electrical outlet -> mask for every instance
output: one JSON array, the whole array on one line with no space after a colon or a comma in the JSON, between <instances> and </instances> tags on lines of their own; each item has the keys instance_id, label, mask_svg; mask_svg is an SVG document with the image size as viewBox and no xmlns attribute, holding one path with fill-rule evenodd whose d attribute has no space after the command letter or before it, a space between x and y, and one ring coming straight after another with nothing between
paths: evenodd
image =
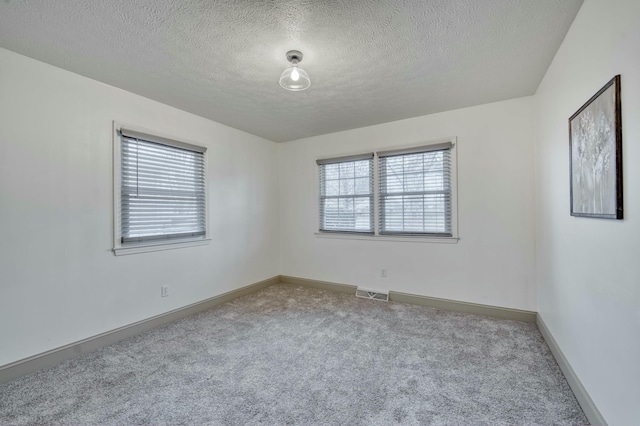
<instances>
[{"instance_id":1,"label":"electrical outlet","mask_svg":"<svg viewBox=\"0 0 640 426\"><path fill-rule=\"evenodd\" d=\"M381 269L380 272L380 277L387 277L387 270L385 269Z\"/></svg>"},{"instance_id":2,"label":"electrical outlet","mask_svg":"<svg viewBox=\"0 0 640 426\"><path fill-rule=\"evenodd\" d=\"M161 297L165 297L169 296L169 286L167 285L163 285L165 286L161 286Z\"/></svg>"}]
</instances>

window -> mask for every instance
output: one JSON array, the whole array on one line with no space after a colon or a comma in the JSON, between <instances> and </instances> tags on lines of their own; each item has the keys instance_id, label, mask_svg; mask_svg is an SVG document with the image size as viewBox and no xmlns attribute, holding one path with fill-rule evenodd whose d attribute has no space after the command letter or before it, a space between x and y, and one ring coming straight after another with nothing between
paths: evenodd
<instances>
[{"instance_id":1,"label":"window","mask_svg":"<svg viewBox=\"0 0 640 426\"><path fill-rule=\"evenodd\" d=\"M380 234L425 234L437 236L451 236L451 154L451 144L447 143L407 150L379 152L379 208Z\"/></svg>"},{"instance_id":2,"label":"window","mask_svg":"<svg viewBox=\"0 0 640 426\"><path fill-rule=\"evenodd\" d=\"M320 232L365 233L379 235L451 237L455 236L455 156L454 143L446 142L417 147L384 151L356 156L317 160L320 174ZM373 209L374 205L379 206L376 215Z\"/></svg>"},{"instance_id":3,"label":"window","mask_svg":"<svg viewBox=\"0 0 640 426\"><path fill-rule=\"evenodd\" d=\"M320 173L320 231L327 231L373 233L373 219L374 213L373 204L373 153L363 155L321 160L317 161Z\"/></svg>"},{"instance_id":4,"label":"window","mask_svg":"<svg viewBox=\"0 0 640 426\"><path fill-rule=\"evenodd\" d=\"M118 222L116 228L116 255L119 248L154 246L200 240L204 240L206 236L205 148L131 130L122 128L118 132L118 151L114 157L119 168L116 199Z\"/></svg>"}]
</instances>

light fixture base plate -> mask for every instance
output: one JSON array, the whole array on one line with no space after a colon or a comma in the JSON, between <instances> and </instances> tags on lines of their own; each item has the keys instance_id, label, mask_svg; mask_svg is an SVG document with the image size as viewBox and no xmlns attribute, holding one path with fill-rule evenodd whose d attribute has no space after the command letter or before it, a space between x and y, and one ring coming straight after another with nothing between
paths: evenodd
<instances>
[{"instance_id":1,"label":"light fixture base plate","mask_svg":"<svg viewBox=\"0 0 640 426\"><path fill-rule=\"evenodd\" d=\"M294 60L298 62L302 61L303 56L302 52L301 52L297 50L291 50L286 53L286 56L288 61L293 63Z\"/></svg>"}]
</instances>

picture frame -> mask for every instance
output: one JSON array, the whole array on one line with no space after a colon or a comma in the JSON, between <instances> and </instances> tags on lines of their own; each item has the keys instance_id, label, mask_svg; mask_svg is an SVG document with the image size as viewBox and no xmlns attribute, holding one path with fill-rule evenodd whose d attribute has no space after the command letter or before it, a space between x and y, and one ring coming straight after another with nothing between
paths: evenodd
<instances>
[{"instance_id":1,"label":"picture frame","mask_svg":"<svg viewBox=\"0 0 640 426\"><path fill-rule=\"evenodd\" d=\"M620 75L616 75L578 110L569 119L570 201L570 211L572 216L623 220L622 137L620 82Z\"/></svg>"}]
</instances>

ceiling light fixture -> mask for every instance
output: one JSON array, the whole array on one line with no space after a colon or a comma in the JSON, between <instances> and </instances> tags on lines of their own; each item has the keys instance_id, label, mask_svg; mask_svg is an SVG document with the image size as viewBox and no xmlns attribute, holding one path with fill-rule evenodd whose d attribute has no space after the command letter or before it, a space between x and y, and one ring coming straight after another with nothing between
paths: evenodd
<instances>
[{"instance_id":1,"label":"ceiling light fixture","mask_svg":"<svg viewBox=\"0 0 640 426\"><path fill-rule=\"evenodd\" d=\"M282 73L279 80L280 86L289 91L299 91L306 90L311 84L309 76L302 68L299 68L298 63L303 59L303 55L300 51L292 50L287 52L286 56L288 61L293 65L285 69Z\"/></svg>"}]
</instances>

